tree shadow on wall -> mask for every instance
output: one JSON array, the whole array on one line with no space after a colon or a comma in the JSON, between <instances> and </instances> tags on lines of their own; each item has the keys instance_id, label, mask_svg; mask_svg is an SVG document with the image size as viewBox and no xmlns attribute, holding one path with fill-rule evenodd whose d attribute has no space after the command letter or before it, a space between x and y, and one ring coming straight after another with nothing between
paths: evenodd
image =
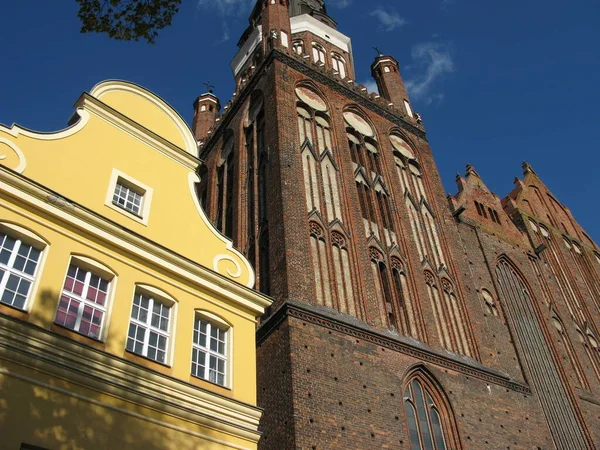
<instances>
[{"instance_id":1,"label":"tree shadow on wall","mask_svg":"<svg viewBox=\"0 0 600 450\"><path fill-rule=\"evenodd\" d=\"M54 450L111 449L128 449L139 450L158 449L175 450L228 448L189 433L182 432L181 428L218 438L217 434L189 422L176 422L171 415L161 413L161 399L156 400L152 409L146 408L125 399L124 397L148 388L142 380L149 371L141 367L131 366L126 377L121 378L118 385L105 383L112 391L102 391L101 384L94 383L94 388L86 387L85 376L91 381L105 381L99 379L101 372L91 372L88 364L82 364L83 358L77 360L77 354L69 354L69 367L57 360L50 370L46 370L47 363L40 363L44 355L36 356L26 352L27 359L20 358L19 362L13 361L9 338L5 345L0 343L0 449L18 449L24 443ZM15 319L7 319L16 322L26 348L38 346L46 335L34 326ZM88 352L84 344L76 344L77 353L92 354L98 368L110 366L115 358L95 349ZM59 296L56 292L43 291L37 299L41 304L36 307L36 311L49 311L55 309ZM29 318L32 323L43 323L44 317L35 317L33 312ZM58 336L59 341L67 343L68 338ZM68 381L74 378L78 381Z\"/></svg>"}]
</instances>

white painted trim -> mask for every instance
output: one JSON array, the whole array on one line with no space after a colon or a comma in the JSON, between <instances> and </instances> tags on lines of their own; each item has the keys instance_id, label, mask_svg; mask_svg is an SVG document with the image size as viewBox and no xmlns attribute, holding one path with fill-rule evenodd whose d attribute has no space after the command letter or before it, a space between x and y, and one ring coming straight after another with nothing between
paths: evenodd
<instances>
[{"instance_id":1,"label":"white painted trim","mask_svg":"<svg viewBox=\"0 0 600 450\"><path fill-rule=\"evenodd\" d=\"M376 68L381 64L384 63L389 63L397 67L397 63L391 59L390 58L386 58L378 61L377 62L373 67Z\"/></svg>"},{"instance_id":2,"label":"white painted trim","mask_svg":"<svg viewBox=\"0 0 600 450\"><path fill-rule=\"evenodd\" d=\"M27 165L27 161L25 155L15 143L4 138L0 137L0 143L5 144L12 150L16 153L19 159L19 163L17 167L12 169L13 170L19 173L23 173ZM3 154L0 154L0 160L6 159L7 155Z\"/></svg>"},{"instance_id":3,"label":"white painted trim","mask_svg":"<svg viewBox=\"0 0 600 450\"><path fill-rule=\"evenodd\" d=\"M273 302L266 296L234 282L220 274L170 251L150 241L141 238L97 215L66 202L58 202L49 203L54 195L41 187L30 183L27 179L0 169L0 190L37 209L42 217L54 216L124 251L137 256L139 262L149 262L210 291L219 298L226 299L232 302L242 309L258 316L264 314L264 309ZM251 264L233 246L232 242L215 230L206 217L195 195L191 192L195 204L200 214L231 252L239 256L249 271L249 286L254 286L255 276ZM190 172L189 179L192 186L198 176Z\"/></svg>"},{"instance_id":4,"label":"white painted trim","mask_svg":"<svg viewBox=\"0 0 600 450\"><path fill-rule=\"evenodd\" d=\"M162 99L155 94L139 86L132 83L119 80L109 80L96 84L89 94L101 101L104 95L113 92L126 92L135 94L149 101L154 104L166 114L175 124L183 139L185 144L185 150L190 154L196 156L198 151L195 139L188 125L172 107Z\"/></svg>"},{"instance_id":5,"label":"white painted trim","mask_svg":"<svg viewBox=\"0 0 600 450\"><path fill-rule=\"evenodd\" d=\"M136 221L148 227L148 224L151 204L153 196L153 189L132 177L114 168L113 167L104 204L108 207L131 219ZM113 198L117 183L121 179L127 184L132 185L134 191L138 192L142 197L142 202L139 216L113 203Z\"/></svg>"},{"instance_id":6,"label":"white painted trim","mask_svg":"<svg viewBox=\"0 0 600 450\"><path fill-rule=\"evenodd\" d=\"M230 66L235 76L237 76L248 60L250 56L262 41L262 25L258 25L253 31L248 38L244 44L237 53L230 64Z\"/></svg>"},{"instance_id":7,"label":"white painted trim","mask_svg":"<svg viewBox=\"0 0 600 450\"><path fill-rule=\"evenodd\" d=\"M33 139L51 141L65 138L75 134L81 130L87 123L90 117L89 113L81 108L78 108L76 112L80 119L73 125L63 130L55 132L46 133L33 131L22 127L16 124L14 124L9 128L0 124L0 130L7 132L10 135L16 137L22 135Z\"/></svg>"},{"instance_id":8,"label":"white painted trim","mask_svg":"<svg viewBox=\"0 0 600 450\"><path fill-rule=\"evenodd\" d=\"M188 178L192 200L199 214L210 231L218 237L225 245L227 250L235 255L245 264L248 275L248 280L247 287L253 288L255 284L255 273L253 267L249 262L238 250L233 247L233 242L223 235L220 232L207 217L199 202L198 196L195 193L194 185L201 181L196 173L189 173ZM222 261L229 261L235 266L236 272L231 272L229 268L225 269L228 275L233 278L239 278L242 274L242 267L231 256L222 254L216 256L213 260L213 270L218 273L224 273L219 269Z\"/></svg>"},{"instance_id":9,"label":"white painted trim","mask_svg":"<svg viewBox=\"0 0 600 450\"><path fill-rule=\"evenodd\" d=\"M102 394L170 416L252 442L257 442L261 435L257 430L262 411L252 405L217 395L211 391L147 369L124 359L82 345L55 334L37 328L27 323L0 316L0 373L36 383L28 377L12 372L2 362L10 361L19 365ZM86 396L66 390L60 392L80 398L129 415L138 414L128 410L104 403ZM162 426L177 427L157 420ZM177 428L182 431L192 435L192 430ZM138 418L149 420L147 416L140 414ZM62 389L54 386L53 390Z\"/></svg>"},{"instance_id":10,"label":"white painted trim","mask_svg":"<svg viewBox=\"0 0 600 450\"><path fill-rule=\"evenodd\" d=\"M352 55L351 38L332 28L308 14L301 15L290 18L292 36L294 34L308 31Z\"/></svg>"}]
</instances>

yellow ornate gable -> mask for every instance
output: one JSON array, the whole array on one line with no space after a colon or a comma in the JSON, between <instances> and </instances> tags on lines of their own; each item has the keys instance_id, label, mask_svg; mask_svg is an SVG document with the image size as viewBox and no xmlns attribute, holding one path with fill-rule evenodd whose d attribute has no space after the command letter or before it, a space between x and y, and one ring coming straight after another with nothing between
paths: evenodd
<instances>
[{"instance_id":1,"label":"yellow ornate gable","mask_svg":"<svg viewBox=\"0 0 600 450\"><path fill-rule=\"evenodd\" d=\"M82 210L93 212L105 220L175 253L249 287L254 286L254 272L248 261L232 246L232 242L218 232L207 218L198 201L195 188L199 180L197 174L198 165L196 141L187 124L168 104L151 92L137 85L122 81L106 81L99 84L88 94L83 93L76 104L77 110L74 123L67 129L52 133L39 133L14 125L10 128L0 125L0 165L11 170L0 170L3 174L17 173L51 191L72 207L64 210L66 214ZM116 183L122 180L143 192L143 213L138 217L116 206L112 200Z\"/></svg>"}]
</instances>

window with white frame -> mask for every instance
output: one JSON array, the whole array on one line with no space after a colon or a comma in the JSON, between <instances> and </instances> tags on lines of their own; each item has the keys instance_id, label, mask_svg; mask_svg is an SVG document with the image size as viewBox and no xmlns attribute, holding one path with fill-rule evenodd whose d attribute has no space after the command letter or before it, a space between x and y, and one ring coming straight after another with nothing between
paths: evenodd
<instances>
[{"instance_id":1,"label":"window with white frame","mask_svg":"<svg viewBox=\"0 0 600 450\"><path fill-rule=\"evenodd\" d=\"M147 226L148 224L153 194L153 189L130 176L116 169L113 168L105 199L105 205L121 214L125 215L129 218Z\"/></svg>"},{"instance_id":2,"label":"window with white frame","mask_svg":"<svg viewBox=\"0 0 600 450\"><path fill-rule=\"evenodd\" d=\"M313 62L318 63L316 64L324 65L325 63L325 52L322 46L318 45L320 44L313 43L312 45L313 55Z\"/></svg>"},{"instance_id":3,"label":"window with white frame","mask_svg":"<svg viewBox=\"0 0 600 450\"><path fill-rule=\"evenodd\" d=\"M143 197L143 193L140 193L124 183L120 178L117 182L113 196L113 203L129 212L138 216L141 216Z\"/></svg>"},{"instance_id":4,"label":"window with white frame","mask_svg":"<svg viewBox=\"0 0 600 450\"><path fill-rule=\"evenodd\" d=\"M41 250L40 250L16 237L12 237L1 231L0 232L0 303L6 304L16 308L24 310L34 282L36 273L41 257Z\"/></svg>"},{"instance_id":5,"label":"window with white frame","mask_svg":"<svg viewBox=\"0 0 600 450\"><path fill-rule=\"evenodd\" d=\"M345 77L346 79L346 66L344 58L340 55L339 55L335 53L332 55L332 59L333 69L339 73L340 78L344 79Z\"/></svg>"},{"instance_id":6,"label":"window with white frame","mask_svg":"<svg viewBox=\"0 0 600 450\"><path fill-rule=\"evenodd\" d=\"M63 288L55 319L55 323L94 339L100 339L106 313L107 304L110 285L110 281L106 276L100 275L79 265L77 261L73 261L69 267Z\"/></svg>"},{"instance_id":7,"label":"window with white frame","mask_svg":"<svg viewBox=\"0 0 600 450\"><path fill-rule=\"evenodd\" d=\"M293 52L299 55L303 55L304 51L304 45L302 40L296 40L298 41L294 41L293 44L292 48Z\"/></svg>"},{"instance_id":8,"label":"window with white frame","mask_svg":"<svg viewBox=\"0 0 600 450\"><path fill-rule=\"evenodd\" d=\"M228 329L222 325L218 325L201 317L196 317L194 327L193 348L191 372L193 376L197 377L222 386L226 386L227 374L227 363Z\"/></svg>"},{"instance_id":9,"label":"window with white frame","mask_svg":"<svg viewBox=\"0 0 600 450\"><path fill-rule=\"evenodd\" d=\"M172 306L165 302L143 292L137 291L134 298L126 348L127 350L163 364L167 363L168 350L170 335L170 326Z\"/></svg>"}]
</instances>

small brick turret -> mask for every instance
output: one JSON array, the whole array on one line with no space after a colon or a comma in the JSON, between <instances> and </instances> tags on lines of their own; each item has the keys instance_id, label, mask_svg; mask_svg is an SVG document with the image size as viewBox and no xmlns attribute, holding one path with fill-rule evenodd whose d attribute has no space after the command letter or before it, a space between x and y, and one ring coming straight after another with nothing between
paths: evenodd
<instances>
[{"instance_id":1,"label":"small brick turret","mask_svg":"<svg viewBox=\"0 0 600 450\"><path fill-rule=\"evenodd\" d=\"M207 137L210 131L215 125L217 115L220 109L220 103L218 98L210 91L198 97L194 103L194 116L192 128L196 140L203 142Z\"/></svg>"},{"instance_id":2,"label":"small brick turret","mask_svg":"<svg viewBox=\"0 0 600 450\"><path fill-rule=\"evenodd\" d=\"M390 56L386 56L380 54L371 66L371 73L377 84L380 95L390 101L396 109L402 112L411 118L415 116L411 106L404 82L400 74L398 61Z\"/></svg>"}]
</instances>

